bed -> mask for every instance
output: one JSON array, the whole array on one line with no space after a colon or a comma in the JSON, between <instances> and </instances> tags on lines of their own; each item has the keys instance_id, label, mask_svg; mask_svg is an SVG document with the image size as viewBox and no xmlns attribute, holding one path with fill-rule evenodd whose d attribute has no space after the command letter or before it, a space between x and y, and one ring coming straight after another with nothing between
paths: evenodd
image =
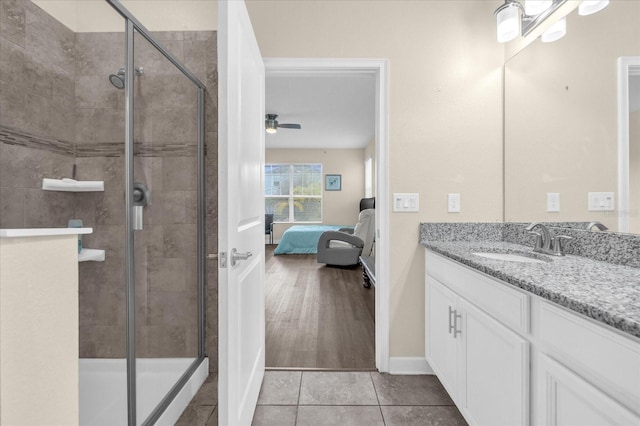
<instances>
[{"instance_id":1,"label":"bed","mask_svg":"<svg viewBox=\"0 0 640 426\"><path fill-rule=\"evenodd\" d=\"M286 230L282 236L278 245L274 251L275 255L284 254L317 254L317 245L321 234L326 231L332 230L336 231L346 226L336 225L295 225Z\"/></svg>"}]
</instances>

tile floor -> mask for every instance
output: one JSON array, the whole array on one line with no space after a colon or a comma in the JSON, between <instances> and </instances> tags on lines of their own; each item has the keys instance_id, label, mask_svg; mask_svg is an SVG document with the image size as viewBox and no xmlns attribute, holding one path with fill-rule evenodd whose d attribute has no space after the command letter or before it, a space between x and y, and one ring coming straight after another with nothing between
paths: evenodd
<instances>
[{"instance_id":1,"label":"tile floor","mask_svg":"<svg viewBox=\"0 0 640 426\"><path fill-rule=\"evenodd\" d=\"M218 426L217 415L217 374L210 374L205 381L196 394L177 422L175 426Z\"/></svg>"},{"instance_id":2,"label":"tile floor","mask_svg":"<svg viewBox=\"0 0 640 426\"><path fill-rule=\"evenodd\" d=\"M383 374L375 372L334 372L266 371L253 421L253 426L337 426L377 426L413 426L462 426L466 423L439 381L435 376L403 376ZM217 426L217 376L209 376L176 425L181 426Z\"/></svg>"},{"instance_id":3,"label":"tile floor","mask_svg":"<svg viewBox=\"0 0 640 426\"><path fill-rule=\"evenodd\" d=\"M332 372L266 371L253 422L253 426L271 425L276 426L336 426L413 425L428 426L443 425L450 426L467 425L436 376L402 376L382 374L375 372Z\"/></svg>"}]
</instances>

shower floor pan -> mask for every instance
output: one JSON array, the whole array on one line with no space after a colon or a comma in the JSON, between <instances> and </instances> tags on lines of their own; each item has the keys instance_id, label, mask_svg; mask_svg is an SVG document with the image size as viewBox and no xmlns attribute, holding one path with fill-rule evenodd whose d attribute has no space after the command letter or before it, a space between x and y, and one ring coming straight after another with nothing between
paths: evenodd
<instances>
[{"instance_id":1,"label":"shower floor pan","mask_svg":"<svg viewBox=\"0 0 640 426\"><path fill-rule=\"evenodd\" d=\"M79 362L80 425L86 426L127 426L126 359L105 359L81 358ZM160 358L158 359L138 359L136 364L137 374L137 424L140 425L144 421L196 358ZM205 358L183 388L158 420L155 425L173 425L196 393L208 375L208 359Z\"/></svg>"}]
</instances>

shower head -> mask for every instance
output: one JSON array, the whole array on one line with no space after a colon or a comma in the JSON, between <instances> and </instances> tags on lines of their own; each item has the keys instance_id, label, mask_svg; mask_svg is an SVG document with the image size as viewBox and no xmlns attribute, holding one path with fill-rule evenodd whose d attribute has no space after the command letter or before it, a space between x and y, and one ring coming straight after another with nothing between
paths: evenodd
<instances>
[{"instance_id":1,"label":"shower head","mask_svg":"<svg viewBox=\"0 0 640 426\"><path fill-rule=\"evenodd\" d=\"M120 68L117 73L118 74L111 74L109 75L109 79L112 85L118 89L123 89L125 86L124 75L125 77L125 70L124 68Z\"/></svg>"},{"instance_id":2,"label":"shower head","mask_svg":"<svg viewBox=\"0 0 640 426\"><path fill-rule=\"evenodd\" d=\"M118 89L123 89L125 86L125 68L120 68L116 74L110 74L109 79L112 85ZM143 67L135 67L135 76L141 76L144 72Z\"/></svg>"}]
</instances>

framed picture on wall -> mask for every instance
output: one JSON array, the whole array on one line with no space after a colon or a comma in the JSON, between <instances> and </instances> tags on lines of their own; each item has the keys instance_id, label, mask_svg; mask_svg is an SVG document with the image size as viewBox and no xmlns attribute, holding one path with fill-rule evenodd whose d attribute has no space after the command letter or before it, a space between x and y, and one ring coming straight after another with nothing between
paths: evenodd
<instances>
[{"instance_id":1,"label":"framed picture on wall","mask_svg":"<svg viewBox=\"0 0 640 426\"><path fill-rule=\"evenodd\" d=\"M326 174L325 177L325 191L341 191L341 175L339 174Z\"/></svg>"}]
</instances>

